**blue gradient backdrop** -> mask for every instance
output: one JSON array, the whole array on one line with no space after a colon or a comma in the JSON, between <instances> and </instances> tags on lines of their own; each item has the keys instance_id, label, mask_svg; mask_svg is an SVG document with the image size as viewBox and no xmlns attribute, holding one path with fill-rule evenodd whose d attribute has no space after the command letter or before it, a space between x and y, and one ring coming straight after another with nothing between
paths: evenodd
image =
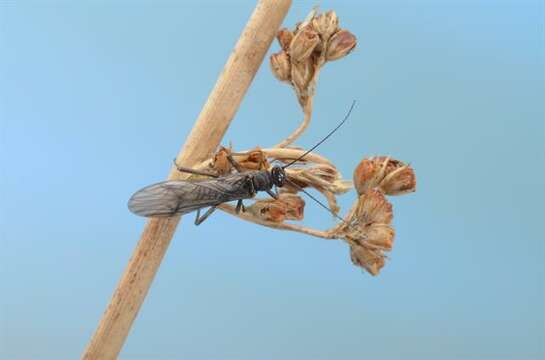
<instances>
[{"instance_id":1,"label":"blue gradient backdrop","mask_svg":"<svg viewBox=\"0 0 545 360\"><path fill-rule=\"evenodd\" d=\"M544 6L542 1L322 1L322 8L335 8L345 26L359 37L358 47L348 58L328 65L320 76L314 121L298 143L308 148L340 120L354 98L359 104L346 126L319 149L349 178L361 157L385 153L412 163L418 176L418 193L393 199L397 240L389 262L379 277L372 278L351 265L346 244L258 227L220 213L198 228L187 217L173 241L122 352L121 359L542 359L545 354L543 207L545 199L545 135ZM254 6L254 2L116 1L5 1L0 2L1 247L0 252L0 359L73 359L79 356L96 327L146 221L127 212L126 201L134 190L164 178ZM293 131L301 116L291 89L277 82L263 65L225 138L239 149L271 145ZM324 228L333 222L323 210L308 201L306 223ZM295 1L285 23L288 27L304 17L315 1ZM352 192L341 199L345 207L355 199Z\"/></svg>"}]
</instances>

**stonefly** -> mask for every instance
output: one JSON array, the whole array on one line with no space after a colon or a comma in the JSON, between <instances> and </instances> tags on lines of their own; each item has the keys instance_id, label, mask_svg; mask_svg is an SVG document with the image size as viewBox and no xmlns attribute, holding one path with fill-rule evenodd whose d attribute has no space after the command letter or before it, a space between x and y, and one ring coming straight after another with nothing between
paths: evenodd
<instances>
[{"instance_id":1,"label":"stonefly","mask_svg":"<svg viewBox=\"0 0 545 360\"><path fill-rule=\"evenodd\" d=\"M287 183L297 187L304 192L323 207L337 217L331 210L307 192L289 180L284 170L303 158L327 139L345 123L354 107L354 101L349 110L342 121L326 136L314 146L298 158L283 166L274 166L271 170L249 171L243 172L240 166L230 154L227 158L238 173L222 176L200 170L176 166L179 171L194 174L207 176L212 179L188 180L171 180L158 183L146 187L133 194L128 203L129 210L138 215L148 217L170 217L184 214L197 210L195 224L199 225L213 213L218 205L231 201L237 201L236 212L244 211L243 200L253 198L260 191L266 192L273 198L278 199L278 192L271 190L275 187L282 187ZM200 210L206 207L210 207L201 217Z\"/></svg>"}]
</instances>

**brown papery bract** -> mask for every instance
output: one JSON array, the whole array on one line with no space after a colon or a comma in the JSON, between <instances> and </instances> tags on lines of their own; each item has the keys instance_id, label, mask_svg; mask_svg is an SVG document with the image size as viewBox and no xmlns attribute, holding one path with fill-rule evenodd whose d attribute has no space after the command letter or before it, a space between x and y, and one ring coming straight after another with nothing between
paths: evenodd
<instances>
[{"instance_id":1,"label":"brown papery bract","mask_svg":"<svg viewBox=\"0 0 545 360\"><path fill-rule=\"evenodd\" d=\"M339 22L337 15L334 11L328 11L324 13L317 16L313 19L312 24L314 28L320 35L323 40L326 41L338 30L338 26Z\"/></svg>"},{"instance_id":2,"label":"brown papery bract","mask_svg":"<svg viewBox=\"0 0 545 360\"><path fill-rule=\"evenodd\" d=\"M353 177L354 185L360 195L371 189L379 188L388 195L399 195L416 191L416 177L413 169L409 166L398 160L382 156L362 160L355 169Z\"/></svg>"},{"instance_id":3,"label":"brown papery bract","mask_svg":"<svg viewBox=\"0 0 545 360\"><path fill-rule=\"evenodd\" d=\"M380 271L385 264L384 256L380 250L375 250L369 249L365 247L357 245L350 245L350 251L351 259L354 265L361 267L374 276L378 275Z\"/></svg>"},{"instance_id":4,"label":"brown papery bract","mask_svg":"<svg viewBox=\"0 0 545 360\"><path fill-rule=\"evenodd\" d=\"M279 195L279 199L259 199L245 210L262 220L280 223L286 220L303 220L304 214L305 201L299 196L295 194L284 193Z\"/></svg>"},{"instance_id":5,"label":"brown papery bract","mask_svg":"<svg viewBox=\"0 0 545 360\"><path fill-rule=\"evenodd\" d=\"M220 147L218 151L214 155L212 161L209 166L213 169L220 175L228 174L232 171L232 166L227 157L231 153L230 149L224 147Z\"/></svg>"},{"instance_id":6,"label":"brown papery bract","mask_svg":"<svg viewBox=\"0 0 545 360\"><path fill-rule=\"evenodd\" d=\"M376 223L390 224L393 218L392 206L381 191L374 189L366 192L359 197L356 213L356 221L361 227L369 224Z\"/></svg>"},{"instance_id":7,"label":"brown papery bract","mask_svg":"<svg viewBox=\"0 0 545 360\"><path fill-rule=\"evenodd\" d=\"M292 61L295 63L301 62L309 58L312 53L317 45L319 44L320 40L319 36L317 32L313 30L311 26L306 26L298 31L294 36L290 44L289 50L288 52Z\"/></svg>"},{"instance_id":8,"label":"brown papery bract","mask_svg":"<svg viewBox=\"0 0 545 360\"><path fill-rule=\"evenodd\" d=\"M269 169L270 166L266 156L260 148L257 147L247 152L242 158L236 157L240 165L244 168L250 170L263 170Z\"/></svg>"},{"instance_id":9,"label":"brown papery bract","mask_svg":"<svg viewBox=\"0 0 545 360\"><path fill-rule=\"evenodd\" d=\"M347 30L341 30L332 35L329 44L327 48L326 59L328 61L332 61L337 60L344 57L350 53L355 47L357 43L356 37L352 33Z\"/></svg>"},{"instance_id":10,"label":"brown papery bract","mask_svg":"<svg viewBox=\"0 0 545 360\"><path fill-rule=\"evenodd\" d=\"M413 169L408 165L404 165L393 171L384 177L380 184L381 189L388 195L400 195L416 191L416 177Z\"/></svg>"},{"instance_id":11,"label":"brown papery bract","mask_svg":"<svg viewBox=\"0 0 545 360\"><path fill-rule=\"evenodd\" d=\"M273 73L278 80L283 81L291 81L291 63L288 55L285 51L281 51L270 56L270 66Z\"/></svg>"},{"instance_id":12,"label":"brown papery bract","mask_svg":"<svg viewBox=\"0 0 545 360\"><path fill-rule=\"evenodd\" d=\"M290 30L286 28L283 28L278 31L277 35L277 39L282 49L287 52L289 49L291 42L293 38L293 34Z\"/></svg>"},{"instance_id":13,"label":"brown papery bract","mask_svg":"<svg viewBox=\"0 0 545 360\"><path fill-rule=\"evenodd\" d=\"M363 230L364 235L365 233L366 238L364 241L365 243L374 247L377 247L383 250L389 251L392 249L394 240L395 232L393 228L389 224L374 223L367 225Z\"/></svg>"}]
</instances>

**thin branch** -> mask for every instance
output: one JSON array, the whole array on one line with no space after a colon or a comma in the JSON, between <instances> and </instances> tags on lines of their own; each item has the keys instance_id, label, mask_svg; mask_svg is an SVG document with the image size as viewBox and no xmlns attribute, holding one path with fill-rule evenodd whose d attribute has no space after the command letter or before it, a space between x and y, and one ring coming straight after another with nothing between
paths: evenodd
<instances>
[{"instance_id":1,"label":"thin branch","mask_svg":"<svg viewBox=\"0 0 545 360\"><path fill-rule=\"evenodd\" d=\"M278 144L273 147L277 148L284 148L290 145L298 139L308 126L310 122L312 115L312 108L313 98L309 96L309 98L303 109L304 115L303 121L295 131L291 134L284 140Z\"/></svg>"},{"instance_id":2,"label":"thin branch","mask_svg":"<svg viewBox=\"0 0 545 360\"><path fill-rule=\"evenodd\" d=\"M298 158L306 152L306 149L296 148L266 148L261 150L266 157L281 160L290 161ZM334 164L324 157L312 152L305 156L305 159L300 162L310 162L318 164L325 164L335 168ZM194 169L201 170L209 169L212 163L213 157L211 157L195 166ZM246 151L235 152L231 155L239 162L241 158L245 158L252 150L244 150Z\"/></svg>"},{"instance_id":3,"label":"thin branch","mask_svg":"<svg viewBox=\"0 0 545 360\"><path fill-rule=\"evenodd\" d=\"M177 165L190 167L208 158L219 144L227 128L235 114L291 4L291 0L260 0L239 39L201 113L177 158ZM119 283L93 337L82 355L82 359L116 359L149 289L181 217L150 219L147 224ZM185 178L173 166L168 179L176 179Z\"/></svg>"},{"instance_id":4,"label":"thin branch","mask_svg":"<svg viewBox=\"0 0 545 360\"><path fill-rule=\"evenodd\" d=\"M298 158L306 152L306 150L299 148L267 148L262 150L267 157L272 157L278 159L293 160ZM320 164L326 164L331 166L335 168L334 164L324 157L315 153L311 152L305 156L304 162L312 162Z\"/></svg>"}]
</instances>

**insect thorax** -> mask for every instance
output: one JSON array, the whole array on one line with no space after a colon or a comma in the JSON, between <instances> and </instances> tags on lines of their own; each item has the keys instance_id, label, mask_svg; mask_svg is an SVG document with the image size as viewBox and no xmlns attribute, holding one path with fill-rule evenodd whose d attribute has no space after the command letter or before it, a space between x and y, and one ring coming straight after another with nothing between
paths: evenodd
<instances>
[{"instance_id":1,"label":"insect thorax","mask_svg":"<svg viewBox=\"0 0 545 360\"><path fill-rule=\"evenodd\" d=\"M270 173L268 171L264 170L263 171L259 171L253 174L252 175L252 180L255 191L264 191L269 190L272 188L273 184L272 178Z\"/></svg>"}]
</instances>

